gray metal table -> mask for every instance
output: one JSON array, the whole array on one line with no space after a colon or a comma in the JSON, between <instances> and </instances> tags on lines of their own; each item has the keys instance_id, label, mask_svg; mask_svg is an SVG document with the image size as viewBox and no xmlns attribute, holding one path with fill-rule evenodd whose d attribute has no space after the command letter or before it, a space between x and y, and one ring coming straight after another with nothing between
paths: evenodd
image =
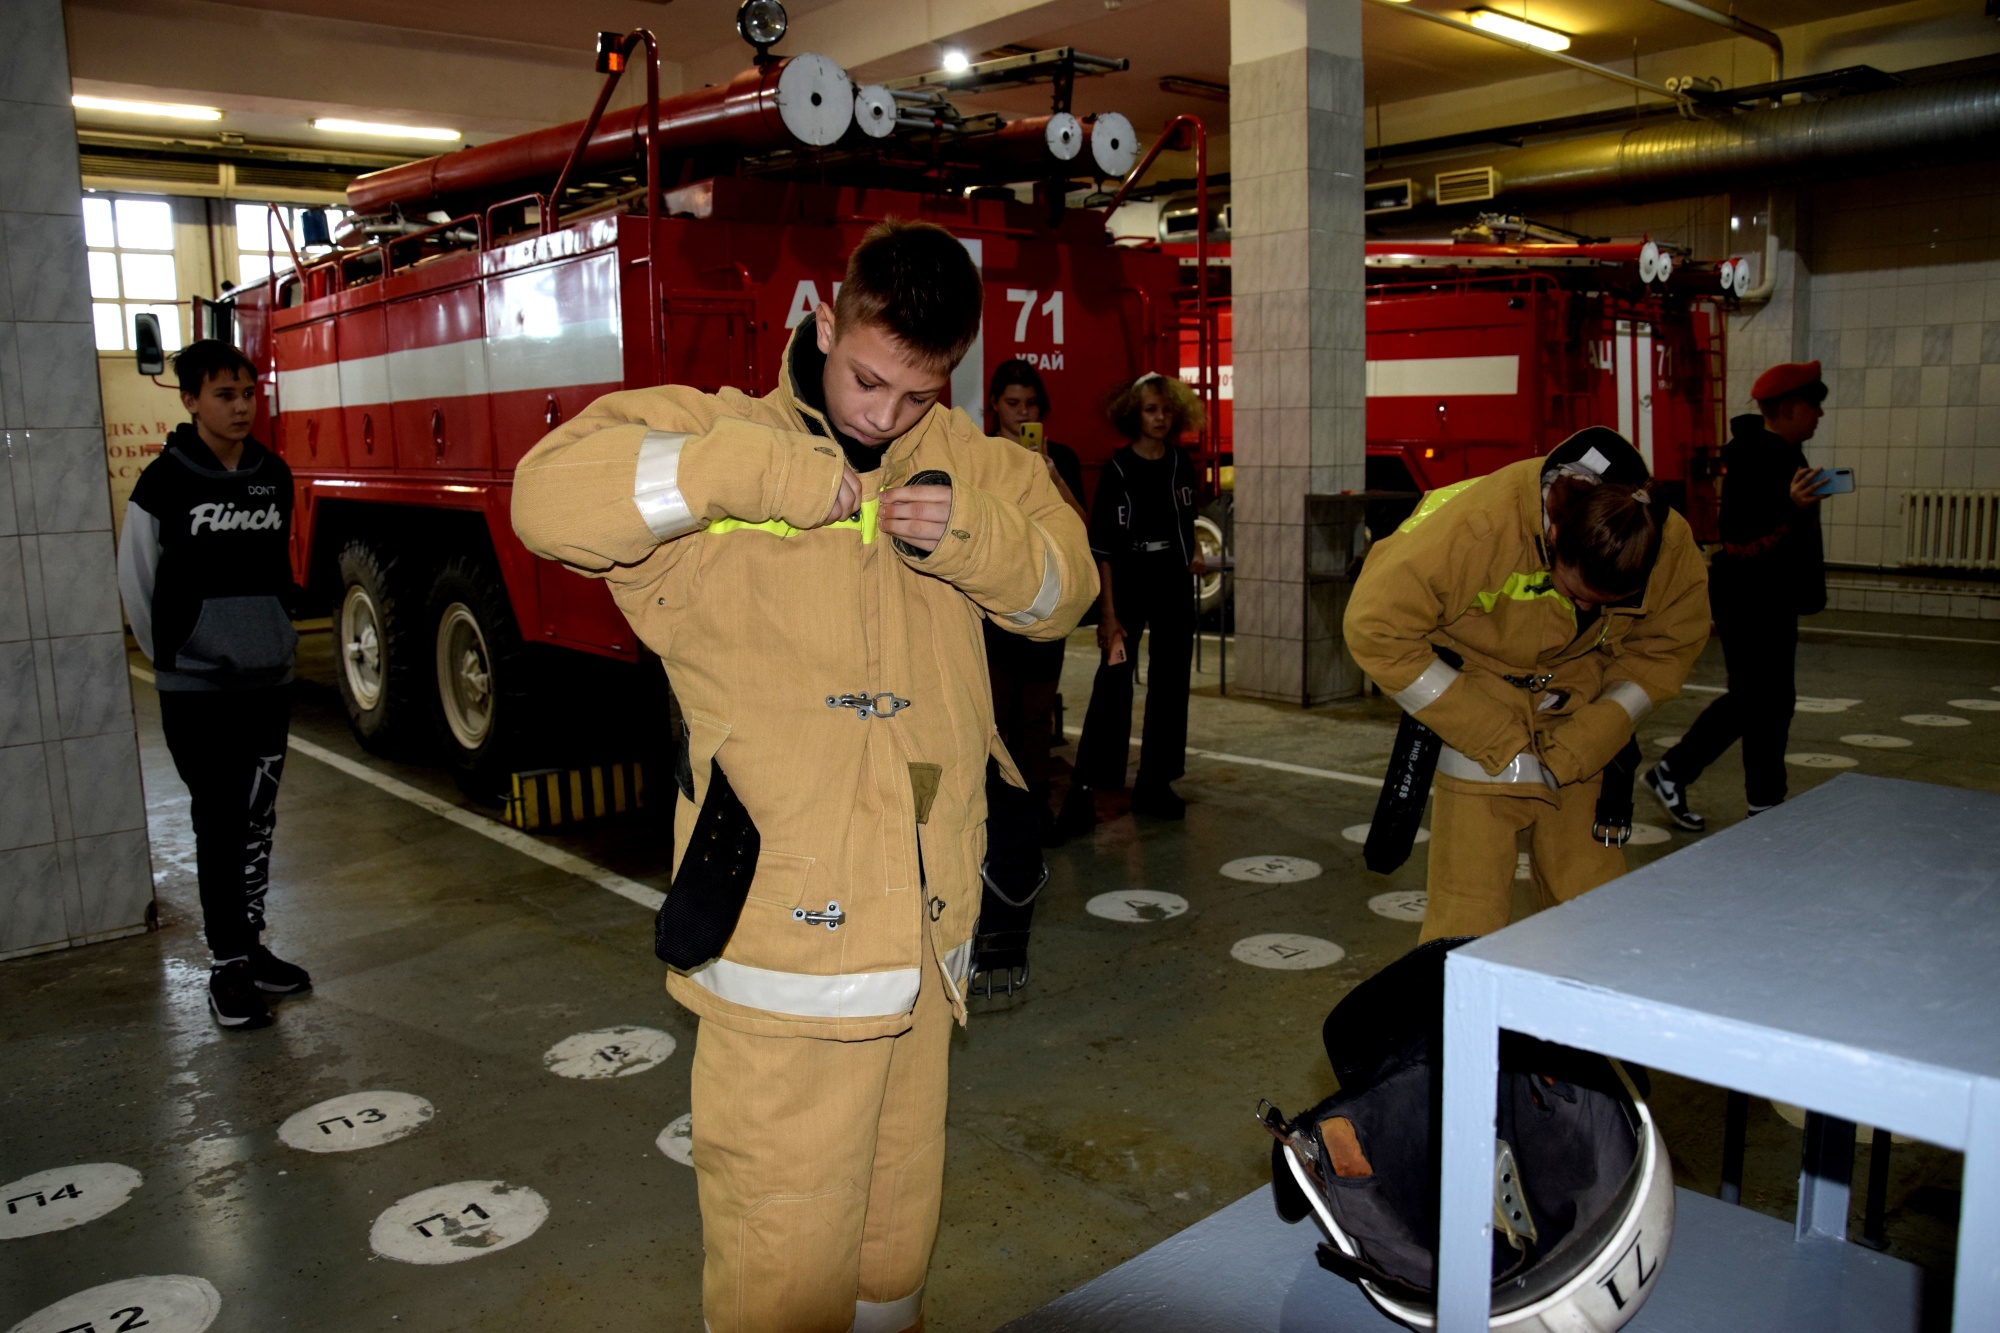
<instances>
[{"instance_id":1,"label":"gray metal table","mask_svg":"<svg viewBox=\"0 0 2000 1333\"><path fill-rule=\"evenodd\" d=\"M1289 1226L1278 1217L1268 1185L1061 1298L1005 1326L1001 1333L1401 1333L1401 1327L1376 1311L1353 1284L1317 1267L1313 1249L1322 1234L1311 1220ZM1676 1238L1655 1290L1626 1333L1915 1333L1920 1274L1913 1266L1853 1245L1822 1241L1800 1247L1786 1223L1681 1190ZM1728 1323L1714 1318L1720 1292L1732 1313Z\"/></svg>"},{"instance_id":2,"label":"gray metal table","mask_svg":"<svg viewBox=\"0 0 2000 1333\"><path fill-rule=\"evenodd\" d=\"M1953 1329L1994 1328L2000 1313L2000 862L1990 848L2000 821L2000 795L1847 775L1570 903L1459 949L1448 958L1439 1333L1486 1329L1497 1035L1502 1027L1805 1107L1829 1116L1820 1164L1802 1173L1796 1262L1804 1263L1844 1234L1856 1120L1965 1152ZM1666 1272L1671 1278L1685 1245L1704 1246L1707 1208L1685 1213ZM1716 1289L1708 1312L1714 1328L1740 1327L1732 1290Z\"/></svg>"}]
</instances>

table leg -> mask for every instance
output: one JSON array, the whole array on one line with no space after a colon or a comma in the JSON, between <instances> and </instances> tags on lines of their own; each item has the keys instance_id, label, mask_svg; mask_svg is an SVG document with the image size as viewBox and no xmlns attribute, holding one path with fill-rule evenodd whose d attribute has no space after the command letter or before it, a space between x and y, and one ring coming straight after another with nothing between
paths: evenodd
<instances>
[{"instance_id":1,"label":"table leg","mask_svg":"<svg viewBox=\"0 0 2000 1333\"><path fill-rule=\"evenodd\" d=\"M1721 1180L1717 1198L1732 1205L1740 1204L1747 1121L1748 1096L1739 1090L1729 1090L1727 1094Z\"/></svg>"},{"instance_id":2,"label":"table leg","mask_svg":"<svg viewBox=\"0 0 2000 1333\"><path fill-rule=\"evenodd\" d=\"M1490 1302L1494 1148L1498 1065L1498 1008L1496 981L1476 960L1454 956L1446 960L1445 1033L1438 1281L1438 1333L1484 1333L1488 1326Z\"/></svg>"},{"instance_id":3,"label":"table leg","mask_svg":"<svg viewBox=\"0 0 2000 1333\"><path fill-rule=\"evenodd\" d=\"M1954 1333L1968 1333L1991 1326L1995 1311L2000 1309L2000 1081L1982 1079L1975 1083L1962 1179L1962 1198L1954 1297Z\"/></svg>"},{"instance_id":4,"label":"table leg","mask_svg":"<svg viewBox=\"0 0 2000 1333\"><path fill-rule=\"evenodd\" d=\"M1818 1237L1845 1240L1850 1201L1854 1148L1854 1125L1850 1122L1808 1111L1805 1133L1804 1158L1801 1170L1796 1224L1798 1241Z\"/></svg>"},{"instance_id":5,"label":"table leg","mask_svg":"<svg viewBox=\"0 0 2000 1333\"><path fill-rule=\"evenodd\" d=\"M1889 1131L1876 1127L1872 1132L1868 1190L1865 1202L1862 1235L1857 1243L1878 1251L1886 1250L1885 1220L1892 1137Z\"/></svg>"}]
</instances>

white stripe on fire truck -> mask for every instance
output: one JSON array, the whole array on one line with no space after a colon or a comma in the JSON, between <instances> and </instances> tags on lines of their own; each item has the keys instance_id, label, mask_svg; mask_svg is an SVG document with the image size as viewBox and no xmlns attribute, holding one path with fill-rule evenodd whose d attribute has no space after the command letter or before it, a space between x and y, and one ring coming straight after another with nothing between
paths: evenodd
<instances>
[{"instance_id":1,"label":"white stripe on fire truck","mask_svg":"<svg viewBox=\"0 0 2000 1333\"><path fill-rule=\"evenodd\" d=\"M1372 397L1479 395L1515 395L1518 391L1519 357L1515 355L1371 360L1366 363L1366 395Z\"/></svg>"},{"instance_id":2,"label":"white stripe on fire truck","mask_svg":"<svg viewBox=\"0 0 2000 1333\"><path fill-rule=\"evenodd\" d=\"M398 351L317 366L278 371L280 410L299 412L427 399L617 383L624 379L622 329L616 320L607 319L564 324L558 337L534 337L518 334Z\"/></svg>"}]
</instances>

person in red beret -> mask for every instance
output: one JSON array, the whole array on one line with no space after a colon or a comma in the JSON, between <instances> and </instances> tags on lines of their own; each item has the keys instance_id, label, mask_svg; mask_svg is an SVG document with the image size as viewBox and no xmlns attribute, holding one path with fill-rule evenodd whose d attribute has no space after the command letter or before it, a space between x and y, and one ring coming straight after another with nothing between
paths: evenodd
<instances>
[{"instance_id":1,"label":"person in red beret","mask_svg":"<svg viewBox=\"0 0 2000 1333\"><path fill-rule=\"evenodd\" d=\"M1799 617L1823 610L1827 599L1817 491L1825 475L1809 464L1801 448L1815 433L1827 394L1819 361L1775 365L1759 376L1751 390L1759 412L1732 419L1732 437L1722 451L1721 549L1712 560L1709 583L1711 610L1724 653L1728 690L1708 706L1679 742L1643 779L1678 828L1700 832L1706 820L1690 808L1687 788L1734 742L1741 739L1748 814L1755 815L1783 801L1787 791L1784 757L1796 697L1794 679Z\"/></svg>"}]
</instances>

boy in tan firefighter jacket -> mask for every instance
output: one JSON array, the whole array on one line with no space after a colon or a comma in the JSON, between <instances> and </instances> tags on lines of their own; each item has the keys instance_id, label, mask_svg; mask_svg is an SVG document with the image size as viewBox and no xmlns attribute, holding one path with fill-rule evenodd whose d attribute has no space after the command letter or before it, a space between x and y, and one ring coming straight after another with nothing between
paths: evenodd
<instances>
[{"instance_id":1,"label":"boy in tan firefighter jacket","mask_svg":"<svg viewBox=\"0 0 2000 1333\"><path fill-rule=\"evenodd\" d=\"M692 1072L693 1148L704 1230L704 1316L712 1333L857 1329L885 1333L916 1327L942 1192L948 1029L965 1018L963 992L980 901L988 756L1021 785L995 731L980 621L1037 639L1061 639L1098 591L1084 528L1033 453L986 438L969 417L937 401L978 329L981 280L958 240L924 223L880 224L853 253L835 307L823 306L793 335L780 388L762 398L673 387L608 394L543 440L518 466L512 516L528 548L606 582L642 640L663 659L687 723L686 791L675 810L677 876L714 770L725 774L762 839L746 903L719 958L666 979L669 994L701 1018Z\"/></svg>"},{"instance_id":2,"label":"boy in tan firefighter jacket","mask_svg":"<svg viewBox=\"0 0 2000 1333\"><path fill-rule=\"evenodd\" d=\"M1623 873L1622 849L1602 844L1591 832L1604 770L1651 708L1677 695L1708 635L1705 567L1688 525L1647 488L1648 474L1636 450L1613 431L1593 427L1572 437L1545 458L1524 460L1429 494L1409 520L1370 551L1344 617L1348 647L1363 670L1443 742L1434 784L1424 939L1488 933L1508 924L1519 831L1529 831L1531 876L1541 906L1566 901Z\"/></svg>"}]
</instances>

